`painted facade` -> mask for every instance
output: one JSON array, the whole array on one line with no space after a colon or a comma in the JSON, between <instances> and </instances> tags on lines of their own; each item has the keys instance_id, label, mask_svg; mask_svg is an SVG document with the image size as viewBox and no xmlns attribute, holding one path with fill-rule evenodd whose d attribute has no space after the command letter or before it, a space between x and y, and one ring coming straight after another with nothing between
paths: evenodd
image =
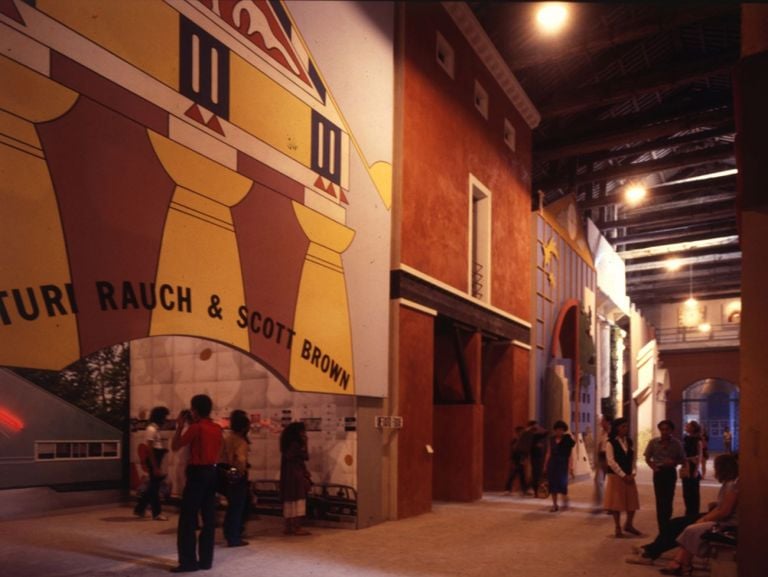
<instances>
[{"instance_id":1,"label":"painted facade","mask_svg":"<svg viewBox=\"0 0 768 577\"><path fill-rule=\"evenodd\" d=\"M596 352L594 347L597 277L593 258L584 231L584 226L577 215L575 199L567 197L536 212L533 217L537 244L535 248L536 319L535 340L537 405L531 413L542 418L542 426L549 427L556 420L561 419L567 422L574 433L594 432L597 401L596 378Z\"/></svg>"},{"instance_id":2,"label":"painted facade","mask_svg":"<svg viewBox=\"0 0 768 577\"><path fill-rule=\"evenodd\" d=\"M336 85L328 81L291 14L306 12L302 25L308 37L328 43L327 20L314 18L315 5L257 1L179 0L144 2L64 2L42 0L31 5L17 0L1 4L3 86L0 92L3 140L0 159L3 174L0 266L5 271L0 292L0 364L56 369L109 344L158 335L183 334L218 341L258 359L293 390L379 396L386 394L386 346L369 335L387 333L386 281L391 199L391 133L363 125L368 117L391 116L392 74L370 76L368 67L391 69L391 22L373 7L374 21L366 19L365 6L335 6L337 21L349 14L375 31L380 39L363 64L347 48L350 38L339 36L324 53ZM367 95L365 117L353 108L349 117L360 126L360 139L334 96L354 84L352 99ZM369 152L365 147L375 131L378 145Z\"/></svg>"},{"instance_id":3,"label":"painted facade","mask_svg":"<svg viewBox=\"0 0 768 577\"><path fill-rule=\"evenodd\" d=\"M465 5L458 3L263 2L255 0L167 0L137 4L84 0L76 5L44 0L31 5L17 0L1 4L4 77L14 80L1 88L3 182L0 265L11 273L0 286L1 365L55 368L116 342L133 342L131 417L138 428L152 405L181 409L196 391L214 396L216 419L224 420L230 408L245 408L259 423L254 445L255 477L274 475L274 430L285 414L319 424L310 439L316 449L313 472L322 480L350 485L360 490L360 525L429 511L433 499L469 500L504 485L513 428L529 419L539 391L530 385L536 353L532 291L530 207L531 132L539 116ZM402 428L374 427L374 416L399 416Z\"/></svg>"},{"instance_id":4,"label":"painted facade","mask_svg":"<svg viewBox=\"0 0 768 577\"><path fill-rule=\"evenodd\" d=\"M530 341L530 195L531 131L539 116L463 3L404 3L398 8L402 43L399 48L397 98L401 167L395 179L392 292L393 299L392 384L389 406L393 414L403 417L403 429L387 433L391 476L397 481L388 494L390 516L405 517L430 510L432 499L471 500L480 497L484 489L502 489L508 466L508 450L514 426L528 420Z\"/></svg>"},{"instance_id":5,"label":"painted facade","mask_svg":"<svg viewBox=\"0 0 768 577\"><path fill-rule=\"evenodd\" d=\"M35 1L10 0L0 4L0 270L0 365L56 370L114 343L132 342L131 417L136 430L126 450L133 461L142 422L153 405L166 405L176 414L200 391L214 398L215 417L224 424L230 409L243 408L254 418L253 478L277 478L276 439L287 418L307 421L313 448L311 467L316 480L357 488L357 398L366 398L376 412L388 392L389 274L393 123L393 6L389 3L286 2L257 0ZM364 476L368 504L382 481Z\"/></svg>"}]
</instances>

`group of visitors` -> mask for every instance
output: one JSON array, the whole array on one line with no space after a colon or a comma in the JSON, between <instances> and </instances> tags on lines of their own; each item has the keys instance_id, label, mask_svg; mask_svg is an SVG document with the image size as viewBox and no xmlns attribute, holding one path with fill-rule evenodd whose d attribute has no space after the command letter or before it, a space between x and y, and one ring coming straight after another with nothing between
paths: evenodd
<instances>
[{"instance_id":1,"label":"group of visitors","mask_svg":"<svg viewBox=\"0 0 768 577\"><path fill-rule=\"evenodd\" d=\"M692 561L695 556L705 556L708 545L703 537L714 529L731 530L737 526L736 509L738 497L738 460L729 449L715 459L715 479L722 484L716 502L709 504L707 513L700 513L700 482L706 473L707 451L707 438L700 424L694 420L686 424L683 442L673 437L674 423L668 419L657 424L660 435L649 442L644 454L646 462L652 470L657 517L658 533L654 541L636 549L636 555L626 558L629 563L653 565L665 552L678 548L670 561L660 572L669 575L689 575L692 570ZM672 518L674 498L678 474L682 483L685 511L683 516Z\"/></svg>"},{"instance_id":2,"label":"group of visitors","mask_svg":"<svg viewBox=\"0 0 768 577\"><path fill-rule=\"evenodd\" d=\"M249 512L250 494L248 452L251 423L246 411L234 410L229 417L229 434L225 435L223 429L210 418L213 404L209 396L202 394L192 397L189 409L179 412L170 448L175 452L187 447L189 452L185 473L185 483L180 503L177 536L178 565L170 570L175 573L211 569L213 562L216 519L217 491L224 492L228 502L222 530L228 546L239 547L248 545L243 536ZM300 523L306 512L306 497L312 482L306 463L309 457L306 429L303 422L292 422L283 429L280 439L281 463L280 492L285 520L285 533L289 535L309 535ZM149 506L154 520L165 521L169 519L161 513L160 486L165 477L163 462L166 452L160 432L170 412L166 407L156 407L151 411L143 442L139 446L139 459L149 479L133 512L143 518Z\"/></svg>"},{"instance_id":3,"label":"group of visitors","mask_svg":"<svg viewBox=\"0 0 768 577\"><path fill-rule=\"evenodd\" d=\"M736 505L738 497L738 462L730 447L732 437L726 436L726 452L715 459L715 477L722 485L716 502L710 504L706 513L700 513L700 485L707 459L707 440L699 422L688 421L682 441L674 436L675 424L670 420L663 420L656 425L660 434L649 441L643 453L644 460L652 472L658 533L653 541L641 547L634 547L635 554L626 559L629 563L653 565L664 553L677 548L667 565L661 568L661 573L671 575L690 575L693 556L706 554L707 543L703 537L714 529L733 529L736 525ZM636 481L636 453L629 435L629 421L624 418L610 419L602 416L596 442L595 496L614 520L614 534L616 538L643 535L634 525L635 514L639 507L639 496ZM572 449L576 444L565 422L557 421L549 433L532 420L526 428L517 427L512 444L510 472L505 489L509 495L517 479L522 495L527 495L529 487L533 487L533 494L538 495L541 472L534 474L534 457L531 450L535 441L545 447L541 471L545 474L552 503L550 511L555 512L568 507L568 478L573 476ZM673 518L673 506L678 477L682 484L685 515ZM558 502L558 495L564 495L563 507Z\"/></svg>"},{"instance_id":4,"label":"group of visitors","mask_svg":"<svg viewBox=\"0 0 768 577\"><path fill-rule=\"evenodd\" d=\"M541 482L544 469L544 464L547 452L549 432L538 424L536 420L530 420L525 427L516 427L510 450L511 467L505 487L506 494L510 494L516 479L519 483L519 487L522 495L538 497L540 492L545 492Z\"/></svg>"}]
</instances>

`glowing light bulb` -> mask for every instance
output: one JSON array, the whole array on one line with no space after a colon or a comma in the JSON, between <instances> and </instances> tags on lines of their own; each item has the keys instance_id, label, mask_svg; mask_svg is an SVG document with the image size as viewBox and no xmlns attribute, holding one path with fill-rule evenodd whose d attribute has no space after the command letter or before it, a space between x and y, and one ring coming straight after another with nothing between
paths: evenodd
<instances>
[{"instance_id":1,"label":"glowing light bulb","mask_svg":"<svg viewBox=\"0 0 768 577\"><path fill-rule=\"evenodd\" d=\"M550 34L554 34L560 31L564 26L568 18L568 10L564 3L554 2L547 2L537 11L536 20L540 29L545 33Z\"/></svg>"},{"instance_id":2,"label":"glowing light bulb","mask_svg":"<svg viewBox=\"0 0 768 577\"><path fill-rule=\"evenodd\" d=\"M667 260L665 265L668 271L676 271L680 269L682 265L682 261L677 258L672 258Z\"/></svg>"},{"instance_id":3,"label":"glowing light bulb","mask_svg":"<svg viewBox=\"0 0 768 577\"><path fill-rule=\"evenodd\" d=\"M712 328L710 323L706 322L703 322L698 325L698 330L701 332L705 333L709 333L710 332Z\"/></svg>"},{"instance_id":4,"label":"glowing light bulb","mask_svg":"<svg viewBox=\"0 0 768 577\"><path fill-rule=\"evenodd\" d=\"M685 301L684 305L689 308L692 308L697 306L698 302L695 298L691 297Z\"/></svg>"},{"instance_id":5,"label":"glowing light bulb","mask_svg":"<svg viewBox=\"0 0 768 577\"><path fill-rule=\"evenodd\" d=\"M638 204L644 199L647 194L647 189L643 185L637 184L631 184L625 191L625 199L627 203L633 206Z\"/></svg>"}]
</instances>

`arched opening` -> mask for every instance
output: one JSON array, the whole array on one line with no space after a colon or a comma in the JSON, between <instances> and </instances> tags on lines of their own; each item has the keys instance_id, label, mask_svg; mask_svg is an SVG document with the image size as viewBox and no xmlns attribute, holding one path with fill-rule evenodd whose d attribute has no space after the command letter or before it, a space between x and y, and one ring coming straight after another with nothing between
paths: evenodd
<instances>
[{"instance_id":1,"label":"arched opening","mask_svg":"<svg viewBox=\"0 0 768 577\"><path fill-rule=\"evenodd\" d=\"M280 467L279 435L286 423L303 420L308 431L313 486L307 504L309 517L319 522L354 528L357 523L357 400L355 396L293 391L266 364L226 344L195 337L165 335L138 339L99 350L60 371L0 369L0 436L7 438L6 473L0 483L0 489L38 486L74 490L121 486L126 494L138 492L147 477L139 462L139 447L153 406L166 406L170 411L169 420L161 431L163 448L169 448L177 414L187 407L193 394L207 393L215 403L211 417L226 430L229 425L229 413L234 409L244 409L251 419L249 461L255 513L280 515L281 509L277 491ZM187 451L169 452L163 464L166 475L162 490L169 501L179 496L184 486Z\"/></svg>"},{"instance_id":2,"label":"arched opening","mask_svg":"<svg viewBox=\"0 0 768 577\"><path fill-rule=\"evenodd\" d=\"M686 388L683 393L682 410L684 423L693 420L698 421L709 436L708 445L710 452L718 453L726 450L723 438L723 432L728 428L732 434L732 444L734 452L738 450L739 442L739 400L740 396L738 386L726 380L717 378L707 378L695 382Z\"/></svg>"}]
</instances>

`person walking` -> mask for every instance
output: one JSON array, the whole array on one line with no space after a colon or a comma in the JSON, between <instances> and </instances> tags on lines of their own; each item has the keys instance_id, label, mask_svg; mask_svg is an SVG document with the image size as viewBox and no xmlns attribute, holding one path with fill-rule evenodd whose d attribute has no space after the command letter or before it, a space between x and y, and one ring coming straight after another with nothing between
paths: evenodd
<instances>
[{"instance_id":1,"label":"person walking","mask_svg":"<svg viewBox=\"0 0 768 577\"><path fill-rule=\"evenodd\" d=\"M648 443L644 452L645 461L653 472L653 483L656 507L656 514L658 530L662 532L672 516L674 499L677 481L677 466L684 463L685 457L682 444L673 435L675 427L673 421L664 419L657 424L660 436L652 438Z\"/></svg>"},{"instance_id":2,"label":"person walking","mask_svg":"<svg viewBox=\"0 0 768 577\"><path fill-rule=\"evenodd\" d=\"M559 512L558 494L562 494L564 499L563 507L567 509L568 499L568 477L573 475L572 450L576 443L568 432L568 426L564 421L558 420L553 424L553 435L550 437L543 467L546 472L549 489L552 500L552 505L550 512Z\"/></svg>"},{"instance_id":3,"label":"person walking","mask_svg":"<svg viewBox=\"0 0 768 577\"><path fill-rule=\"evenodd\" d=\"M635 514L639 507L639 497L635 479L636 473L636 463L632 440L628 437L629 425L626 418L619 418L613 421L612 431L606 446L606 459L608 466L604 504L604 508L612 513L615 525L615 537L623 538L625 532L635 535L641 535L640 531L635 528L633 523ZM620 518L622 512L626 512L626 519L622 530Z\"/></svg>"},{"instance_id":4,"label":"person walking","mask_svg":"<svg viewBox=\"0 0 768 577\"><path fill-rule=\"evenodd\" d=\"M702 476L700 469L703 458L703 442L701 434L701 427L697 421L693 420L686 423L683 444L685 459L685 464L681 467L680 474L682 482L685 507L685 515L694 518L698 517L700 510L700 484Z\"/></svg>"},{"instance_id":5,"label":"person walking","mask_svg":"<svg viewBox=\"0 0 768 577\"><path fill-rule=\"evenodd\" d=\"M181 500L177 534L178 566L170 570L175 573L211 569L213 561L215 529L216 485L217 480L216 465L221 451L222 439L222 428L210 419L213 404L210 397L202 393L191 398L189 412L181 411L170 447L175 451L189 445L189 458L186 469L186 481ZM198 539L196 532L199 517L202 517L202 525Z\"/></svg>"},{"instance_id":6,"label":"person walking","mask_svg":"<svg viewBox=\"0 0 768 577\"><path fill-rule=\"evenodd\" d=\"M602 505L604 494L605 479L607 472L606 451L606 447L611 429L611 419L604 415L601 416L595 444L595 451L596 457L595 462L594 489L593 498L594 504L593 513L599 513L603 511Z\"/></svg>"},{"instance_id":7,"label":"person walking","mask_svg":"<svg viewBox=\"0 0 768 577\"><path fill-rule=\"evenodd\" d=\"M248 455L250 442L248 436L252 422L244 410L233 410L230 415L230 434L224 438L223 448L224 460L228 464L227 507L223 527L224 536L229 547L245 546L249 543L242 538L249 511L249 496L250 484L248 474Z\"/></svg>"},{"instance_id":8,"label":"person walking","mask_svg":"<svg viewBox=\"0 0 768 577\"><path fill-rule=\"evenodd\" d=\"M139 447L139 457L142 467L146 470L148 477L148 484L146 489L140 497L133 513L139 517L145 517L147 507L151 507L152 519L158 521L167 521L168 517L162 514L160 499L160 487L166 476L163 466L163 461L168 449L164 447L160 431L166 421L170 411L166 406L156 406L151 410L144 436L144 441Z\"/></svg>"},{"instance_id":9,"label":"person walking","mask_svg":"<svg viewBox=\"0 0 768 577\"><path fill-rule=\"evenodd\" d=\"M505 495L511 495L515 480L519 478L519 487L522 495L525 495L527 491L527 484L524 464L525 454L520 447L521 443L521 437L525 429L521 425L514 428L514 435L510 445L510 471L505 486Z\"/></svg>"},{"instance_id":10,"label":"person walking","mask_svg":"<svg viewBox=\"0 0 768 577\"><path fill-rule=\"evenodd\" d=\"M306 514L306 499L311 483L310 473L306 465L308 458L308 441L304 422L292 422L282 432L280 438L281 461L280 484L280 493L283 504L283 513L285 520L285 535L310 535L308 531L301 527L301 520Z\"/></svg>"},{"instance_id":11,"label":"person walking","mask_svg":"<svg viewBox=\"0 0 768 577\"><path fill-rule=\"evenodd\" d=\"M544 460L546 454L548 431L539 425L537 421L531 419L528 423L527 428L523 436L523 450L527 449L527 463L526 467L528 471L530 480L529 485L533 490L533 496L537 497L539 493Z\"/></svg>"}]
</instances>

